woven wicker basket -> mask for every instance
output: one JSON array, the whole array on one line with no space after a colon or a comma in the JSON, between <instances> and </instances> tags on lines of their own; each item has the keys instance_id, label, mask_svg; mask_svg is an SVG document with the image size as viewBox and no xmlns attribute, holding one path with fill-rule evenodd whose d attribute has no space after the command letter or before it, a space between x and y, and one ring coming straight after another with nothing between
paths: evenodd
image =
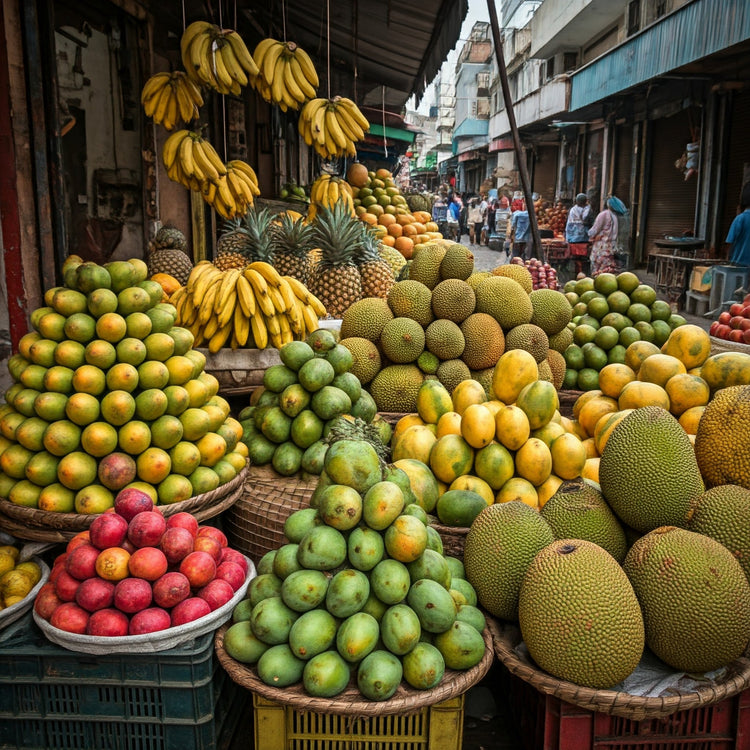
<instances>
[{"instance_id":1,"label":"woven wicker basket","mask_svg":"<svg viewBox=\"0 0 750 750\"><path fill-rule=\"evenodd\" d=\"M573 415L573 406L583 391L573 390L558 390L559 408L560 414L571 419Z\"/></svg>"},{"instance_id":2,"label":"woven wicker basket","mask_svg":"<svg viewBox=\"0 0 750 750\"><path fill-rule=\"evenodd\" d=\"M0 499L0 528L20 539L38 541L64 543L81 531L87 530L98 514L59 513L16 505L5 499ZM213 490L173 504L156 506L166 517L179 512L190 512L199 522L213 517L227 509L238 500L242 493L245 479L248 473L247 465L235 478Z\"/></svg>"},{"instance_id":3,"label":"woven wicker basket","mask_svg":"<svg viewBox=\"0 0 750 750\"><path fill-rule=\"evenodd\" d=\"M510 672L545 694L552 695L563 701L591 711L620 716L637 721L665 717L678 711L687 710L721 701L743 691L750 686L750 659L743 657L730 664L722 678L693 691L661 697L646 697L613 690L601 690L584 687L556 678L540 669L528 659L521 658L514 649L521 641L521 634L517 626L488 618L488 627L491 632L496 656Z\"/></svg>"},{"instance_id":4,"label":"woven wicker basket","mask_svg":"<svg viewBox=\"0 0 750 750\"><path fill-rule=\"evenodd\" d=\"M443 544L443 551L444 555L455 557L463 560L465 541L470 527L456 527L446 526L432 520L430 524L439 534Z\"/></svg>"},{"instance_id":5,"label":"woven wicker basket","mask_svg":"<svg viewBox=\"0 0 750 750\"><path fill-rule=\"evenodd\" d=\"M712 336L710 336L711 348L711 354L714 354L726 352L737 352L750 354L750 344L735 342L730 341Z\"/></svg>"},{"instance_id":6,"label":"woven wicker basket","mask_svg":"<svg viewBox=\"0 0 750 750\"><path fill-rule=\"evenodd\" d=\"M356 686L356 681L352 681L342 693L330 699L313 697L307 694L300 683L284 688L270 687L261 681L252 667L236 661L225 652L224 645L224 636L228 626L224 625L215 635L216 652L220 663L234 682L265 698L305 711L352 716L379 716L414 713L421 709L463 694L485 676L494 662L492 637L487 628L484 632L485 651L481 662L471 669L464 671L447 669L439 685L431 690L417 690L402 682L393 697L385 701L372 701L364 697Z\"/></svg>"},{"instance_id":7,"label":"woven wicker basket","mask_svg":"<svg viewBox=\"0 0 750 750\"><path fill-rule=\"evenodd\" d=\"M280 475L269 466L250 466L241 496L223 516L224 529L232 546L256 562L267 552L278 548L286 542L283 531L284 522L292 512L309 506L309 501L318 482L318 475L298 474L288 477Z\"/></svg>"}]
</instances>

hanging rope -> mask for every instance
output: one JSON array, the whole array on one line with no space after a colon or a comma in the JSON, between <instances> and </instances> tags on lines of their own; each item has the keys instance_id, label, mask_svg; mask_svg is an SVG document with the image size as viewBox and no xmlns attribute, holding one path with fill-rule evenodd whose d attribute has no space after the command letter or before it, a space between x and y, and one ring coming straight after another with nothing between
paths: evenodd
<instances>
[{"instance_id":1,"label":"hanging rope","mask_svg":"<svg viewBox=\"0 0 750 750\"><path fill-rule=\"evenodd\" d=\"M385 91L385 86L382 84L381 89L382 99L381 97L382 117L383 136L384 150L384 155L387 160L388 154L386 132Z\"/></svg>"},{"instance_id":2,"label":"hanging rope","mask_svg":"<svg viewBox=\"0 0 750 750\"><path fill-rule=\"evenodd\" d=\"M330 27L330 0L327 0L326 5L326 14L327 60L327 78L328 98L331 99L331 63L330 40L331 36Z\"/></svg>"},{"instance_id":3,"label":"hanging rope","mask_svg":"<svg viewBox=\"0 0 750 750\"><path fill-rule=\"evenodd\" d=\"M354 101L358 102L358 92L357 88L358 80L358 0L354 0L353 7L353 38L354 60L353 74L354 78L353 91L354 97Z\"/></svg>"},{"instance_id":4,"label":"hanging rope","mask_svg":"<svg viewBox=\"0 0 750 750\"><path fill-rule=\"evenodd\" d=\"M287 23L287 13L285 0L282 0L282 21L283 39L286 44L287 40L287 29L286 31Z\"/></svg>"}]
</instances>

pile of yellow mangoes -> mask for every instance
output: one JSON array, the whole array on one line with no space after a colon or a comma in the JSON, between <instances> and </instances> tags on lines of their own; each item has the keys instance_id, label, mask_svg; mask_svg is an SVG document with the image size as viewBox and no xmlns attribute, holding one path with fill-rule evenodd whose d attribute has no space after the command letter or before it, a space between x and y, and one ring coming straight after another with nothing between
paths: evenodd
<instances>
[{"instance_id":1,"label":"pile of yellow mangoes","mask_svg":"<svg viewBox=\"0 0 750 750\"><path fill-rule=\"evenodd\" d=\"M39 565L35 561L18 562L20 551L15 545L1 545L0 550L0 610L5 609L23 600L40 580L42 573Z\"/></svg>"}]
</instances>

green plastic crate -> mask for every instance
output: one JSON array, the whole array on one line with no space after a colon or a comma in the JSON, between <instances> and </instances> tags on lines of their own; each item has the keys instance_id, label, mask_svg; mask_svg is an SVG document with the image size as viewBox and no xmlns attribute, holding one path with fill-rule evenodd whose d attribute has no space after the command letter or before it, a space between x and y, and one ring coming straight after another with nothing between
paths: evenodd
<instances>
[{"instance_id":1,"label":"green plastic crate","mask_svg":"<svg viewBox=\"0 0 750 750\"><path fill-rule=\"evenodd\" d=\"M95 657L66 650L47 641L28 616L8 628L0 637L0 748L48 748L58 750L79 750L84 747L102 750L186 750L190 748L215 748L220 734L232 720L231 704L239 691L214 659L213 634L208 634L177 648L154 654L117 654Z\"/></svg>"}]
</instances>

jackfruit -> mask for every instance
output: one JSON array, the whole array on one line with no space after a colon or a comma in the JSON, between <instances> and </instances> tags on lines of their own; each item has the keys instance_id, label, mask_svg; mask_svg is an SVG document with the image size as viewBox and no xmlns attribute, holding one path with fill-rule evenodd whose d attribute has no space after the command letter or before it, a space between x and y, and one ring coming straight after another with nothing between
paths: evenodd
<instances>
[{"instance_id":1,"label":"jackfruit","mask_svg":"<svg viewBox=\"0 0 750 750\"><path fill-rule=\"evenodd\" d=\"M500 325L492 316L485 313L473 313L460 325L465 341L465 346L462 358L471 369L478 370L493 368L505 350L505 339L503 331Z\"/></svg>"},{"instance_id":2,"label":"jackfruit","mask_svg":"<svg viewBox=\"0 0 750 750\"><path fill-rule=\"evenodd\" d=\"M356 337L363 338L373 342L378 342L385 323L394 317L386 300L381 298L365 298L355 302L343 313L340 334L341 339Z\"/></svg>"},{"instance_id":3,"label":"jackfruit","mask_svg":"<svg viewBox=\"0 0 750 750\"><path fill-rule=\"evenodd\" d=\"M423 351L417 359L417 366L425 373L431 375L435 374L440 363L439 358L430 351Z\"/></svg>"},{"instance_id":4,"label":"jackfruit","mask_svg":"<svg viewBox=\"0 0 750 750\"><path fill-rule=\"evenodd\" d=\"M627 415L615 428L607 441L600 460L599 475L602 493L610 506L622 522L641 532L647 532L664 525L683 526L688 520L691 504L705 489L690 439L674 417L666 410L657 406L645 406Z\"/></svg>"},{"instance_id":5,"label":"jackfruit","mask_svg":"<svg viewBox=\"0 0 750 750\"><path fill-rule=\"evenodd\" d=\"M582 479L564 480L553 496L540 509L541 516L549 523L556 539L581 539L595 543L611 554L621 564L627 551L627 546L624 529L598 489L593 484Z\"/></svg>"},{"instance_id":6,"label":"jackfruit","mask_svg":"<svg viewBox=\"0 0 750 750\"><path fill-rule=\"evenodd\" d=\"M559 391L563 385L566 367L566 363L564 357L557 351L551 348L548 350L546 360L550 368L552 375L552 382Z\"/></svg>"},{"instance_id":7,"label":"jackfruit","mask_svg":"<svg viewBox=\"0 0 750 750\"><path fill-rule=\"evenodd\" d=\"M447 248L435 243L428 243L414 252L409 272L409 278L421 282L431 290L441 281L440 272L440 265L447 251Z\"/></svg>"},{"instance_id":8,"label":"jackfruit","mask_svg":"<svg viewBox=\"0 0 750 750\"><path fill-rule=\"evenodd\" d=\"M448 279L441 282L432 290L432 310L436 319L446 319L459 324L474 312L476 301L475 292L465 281L458 279Z\"/></svg>"},{"instance_id":9,"label":"jackfruit","mask_svg":"<svg viewBox=\"0 0 750 750\"><path fill-rule=\"evenodd\" d=\"M440 278L444 280L449 279L455 279L466 280L472 273L474 269L474 255L468 248L463 245L457 243L451 245L447 250L440 264Z\"/></svg>"},{"instance_id":10,"label":"jackfruit","mask_svg":"<svg viewBox=\"0 0 750 750\"><path fill-rule=\"evenodd\" d=\"M539 363L538 364L539 379L553 384L553 376L552 371L546 359Z\"/></svg>"},{"instance_id":11,"label":"jackfruit","mask_svg":"<svg viewBox=\"0 0 750 750\"><path fill-rule=\"evenodd\" d=\"M558 333L570 323L572 318L572 308L567 298L560 291L549 289L539 289L531 292L529 296L533 309L532 323L540 327L548 336Z\"/></svg>"},{"instance_id":12,"label":"jackfruit","mask_svg":"<svg viewBox=\"0 0 750 750\"><path fill-rule=\"evenodd\" d=\"M494 396L492 389L492 383L494 371L494 367L490 367L482 370L470 370L471 378L475 380L481 384L488 398L493 400Z\"/></svg>"},{"instance_id":13,"label":"jackfruit","mask_svg":"<svg viewBox=\"0 0 750 750\"><path fill-rule=\"evenodd\" d=\"M500 324L505 333L516 326L530 322L533 313L533 309L528 295L518 283L512 279L501 276L493 276L481 282L476 289L476 311L492 315Z\"/></svg>"},{"instance_id":14,"label":"jackfruit","mask_svg":"<svg viewBox=\"0 0 750 750\"><path fill-rule=\"evenodd\" d=\"M505 333L505 350L522 349L530 353L538 364L546 359L549 348L547 335L541 328L530 323L516 326Z\"/></svg>"},{"instance_id":15,"label":"jackfruit","mask_svg":"<svg viewBox=\"0 0 750 750\"><path fill-rule=\"evenodd\" d=\"M674 669L699 673L711 671L727 665L742 655L750 639L750 585L737 559L721 544L705 535L672 526L663 526L652 531L635 542L623 562L623 569L630 580L640 603L644 619L647 645L661 659Z\"/></svg>"},{"instance_id":16,"label":"jackfruit","mask_svg":"<svg viewBox=\"0 0 750 750\"><path fill-rule=\"evenodd\" d=\"M532 658L542 669L559 678L583 686L599 689L612 688L632 673L640 661L644 646L644 620L633 587L617 562L607 551L592 542L576 539L567 539L554 542L539 552L530 563L521 582L518 609L518 616L522 636Z\"/></svg>"},{"instance_id":17,"label":"jackfruit","mask_svg":"<svg viewBox=\"0 0 750 750\"><path fill-rule=\"evenodd\" d=\"M724 545L738 560L750 581L750 490L734 485L719 485L708 490L697 498L692 507L687 529L708 536Z\"/></svg>"},{"instance_id":18,"label":"jackfruit","mask_svg":"<svg viewBox=\"0 0 750 750\"><path fill-rule=\"evenodd\" d=\"M381 360L380 353L375 343L367 339L360 337L352 337L340 340L340 344L348 349L352 353L353 362L350 372L356 376L362 385L368 384L375 376L381 368Z\"/></svg>"},{"instance_id":19,"label":"jackfruit","mask_svg":"<svg viewBox=\"0 0 750 750\"><path fill-rule=\"evenodd\" d=\"M518 282L527 294L531 293L533 289L533 280L530 272L525 266L512 263L499 266L492 270L492 275L511 278Z\"/></svg>"},{"instance_id":20,"label":"jackfruit","mask_svg":"<svg viewBox=\"0 0 750 750\"><path fill-rule=\"evenodd\" d=\"M416 365L406 364L404 365L390 365L381 370L375 377L370 385L370 392L380 412L410 413L417 412L417 395L424 378L423 374Z\"/></svg>"},{"instance_id":21,"label":"jackfruit","mask_svg":"<svg viewBox=\"0 0 750 750\"><path fill-rule=\"evenodd\" d=\"M510 621L518 621L518 599L522 580L527 568L537 553L555 540L549 525L535 509L517 500L505 503L494 504L483 510L472 524L466 537L463 556L466 579L474 586L479 603L493 616Z\"/></svg>"},{"instance_id":22,"label":"jackfruit","mask_svg":"<svg viewBox=\"0 0 750 750\"><path fill-rule=\"evenodd\" d=\"M420 324L410 318L398 317L390 321L384 326L381 336L380 343L384 354L392 362L398 364L406 364L415 361L425 348L425 333Z\"/></svg>"},{"instance_id":23,"label":"jackfruit","mask_svg":"<svg viewBox=\"0 0 750 750\"><path fill-rule=\"evenodd\" d=\"M695 439L695 452L700 470L708 487L726 484L734 484L750 489L750 392L750 385L738 385L719 389L707 405L699 422Z\"/></svg>"},{"instance_id":24,"label":"jackfruit","mask_svg":"<svg viewBox=\"0 0 750 750\"><path fill-rule=\"evenodd\" d=\"M550 348L560 353L564 353L568 346L573 343L574 339L572 330L567 326L558 333L548 337L549 339L549 344Z\"/></svg>"},{"instance_id":25,"label":"jackfruit","mask_svg":"<svg viewBox=\"0 0 750 750\"><path fill-rule=\"evenodd\" d=\"M438 379L445 387L451 393L459 383L471 378L470 370L466 364L460 359L450 359L442 362L438 367L436 374Z\"/></svg>"},{"instance_id":26,"label":"jackfruit","mask_svg":"<svg viewBox=\"0 0 750 750\"><path fill-rule=\"evenodd\" d=\"M394 279L398 279L400 274L406 263L406 260L402 254L394 248L390 247L379 242L378 253L382 259L386 261L391 269Z\"/></svg>"},{"instance_id":27,"label":"jackfruit","mask_svg":"<svg viewBox=\"0 0 750 750\"><path fill-rule=\"evenodd\" d=\"M483 280L492 276L492 273L488 271L477 271L473 272L467 280L466 278L467 283L475 290L477 285Z\"/></svg>"},{"instance_id":28,"label":"jackfruit","mask_svg":"<svg viewBox=\"0 0 750 750\"><path fill-rule=\"evenodd\" d=\"M431 290L420 282L412 279L398 281L392 286L388 294L387 303L394 317L408 317L418 322L422 327L426 327L433 319L431 303Z\"/></svg>"},{"instance_id":29,"label":"jackfruit","mask_svg":"<svg viewBox=\"0 0 750 750\"><path fill-rule=\"evenodd\" d=\"M432 321L425 331L425 348L442 360L456 359L462 356L465 346L463 333L456 323L446 319Z\"/></svg>"}]
</instances>

